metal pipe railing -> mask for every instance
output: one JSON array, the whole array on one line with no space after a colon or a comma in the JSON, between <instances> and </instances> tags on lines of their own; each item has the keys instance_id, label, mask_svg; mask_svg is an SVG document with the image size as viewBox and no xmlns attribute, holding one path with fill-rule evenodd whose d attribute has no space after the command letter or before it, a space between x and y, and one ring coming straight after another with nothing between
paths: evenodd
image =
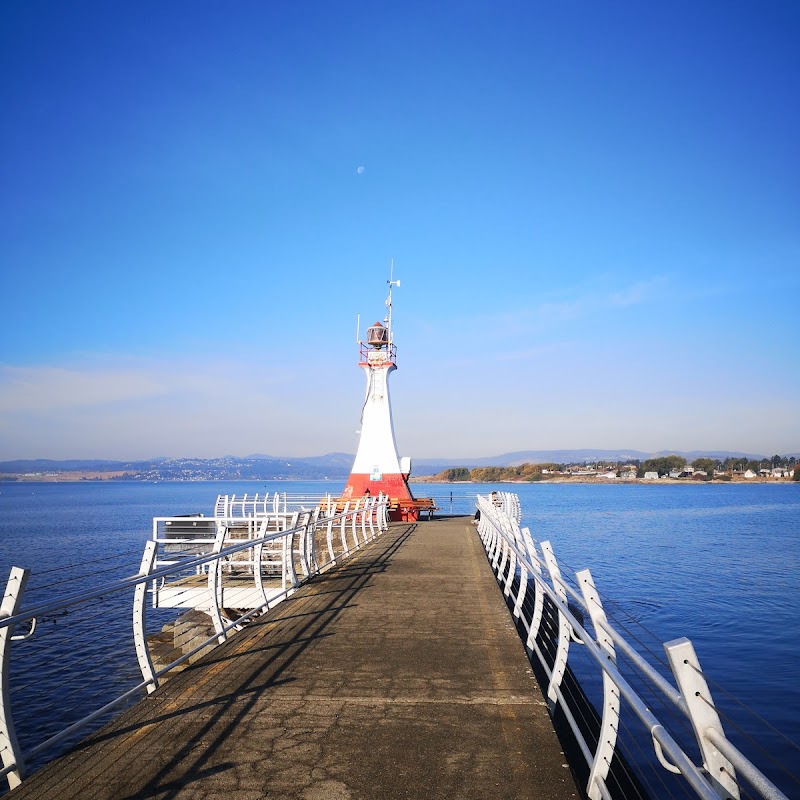
<instances>
[{"instance_id":1,"label":"metal pipe railing","mask_svg":"<svg viewBox=\"0 0 800 800\"><path fill-rule=\"evenodd\" d=\"M267 503L264 498L236 501L218 499L214 517L191 516L153 518L153 537L146 545L139 572L91 589L84 589L25 609L21 608L29 569L12 568L0 609L0 777L5 777L12 789L26 776L26 762L145 690L154 691L161 677L216 642L221 642L251 619L290 595L299 585L384 532L389 527L386 497L367 498L337 513L331 502L312 511L288 510L292 502L276 495ZM31 638L37 619L128 590L133 590L133 636L136 654L143 680L23 753L16 736L11 706L13 696L8 674L12 642ZM191 572L207 576L215 633L158 670L154 669L146 633L146 590L151 585L154 598L169 578L180 578ZM221 567L233 568L244 566L263 601L233 619L226 618L221 605L225 580ZM267 595L262 582L262 549L271 543L278 543L282 562L280 568L285 580L282 588ZM330 533L335 525L353 530L353 544L336 549ZM331 544L325 551L331 558L323 563L316 541L317 533ZM183 546L189 549L189 555L171 551L157 558L159 546L173 548ZM174 524L177 536L159 535L170 524ZM190 536L187 532L193 525L200 525L200 536ZM28 622L31 628L22 634L15 634L15 629ZM254 554L250 558L240 559L248 550ZM277 530L270 530L270 523L277 521ZM209 550L197 554L197 548ZM214 536L208 535L213 525Z\"/></svg>"},{"instance_id":2,"label":"metal pipe railing","mask_svg":"<svg viewBox=\"0 0 800 800\"><path fill-rule=\"evenodd\" d=\"M516 495L496 492L476 498L480 517L477 530L504 596L509 597L511 583L519 569L519 590L510 607L528 633L527 646L532 656L536 656L549 683L547 692L552 714L560 706L590 771L586 792L591 800L609 797L606 779L614 751L619 715L619 698L624 699L653 742L655 756L666 770L681 775L697 796L709 800L740 797L737 772L766 800L789 800L770 780L726 738L691 643L684 639L664 644L680 689L674 687L652 667L605 617L589 569L575 573L579 584L585 587L582 595L563 579L549 542L541 542L541 559L528 529L520 529L521 511ZM613 728L614 736L599 736L596 752L592 752L561 689L571 641L578 642L600 670L603 678L603 708L599 726L606 735ZM701 754L700 764L695 763L621 671L616 662L615 647L622 651L641 677L692 722ZM536 639L541 635L539 620L544 596L548 599L556 616L556 632L552 637L556 655L550 667ZM591 616L593 635L569 606L568 595ZM533 610L526 616L523 600L533 588Z\"/></svg>"}]
</instances>

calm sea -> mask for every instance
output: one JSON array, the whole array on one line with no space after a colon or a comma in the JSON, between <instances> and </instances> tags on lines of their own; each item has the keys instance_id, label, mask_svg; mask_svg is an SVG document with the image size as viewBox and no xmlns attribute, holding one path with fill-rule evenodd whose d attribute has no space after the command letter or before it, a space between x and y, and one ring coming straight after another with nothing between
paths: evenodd
<instances>
[{"instance_id":1,"label":"calm sea","mask_svg":"<svg viewBox=\"0 0 800 800\"><path fill-rule=\"evenodd\" d=\"M599 590L662 642L682 636L692 639L705 672L718 684L797 742L800 734L800 485L659 485L424 485L416 493L436 495L443 510L459 512L471 514L473 493L502 489L520 494L524 521L538 541L550 540L564 571L590 567ZM212 514L216 494L274 491L314 495L341 491L341 482L282 482L134 483L0 483L0 575L5 577L11 564L33 568L29 605L50 593L89 583L101 584L136 571L154 516L193 513ZM130 596L112 596L98 603L92 617L70 634L69 651L83 658L54 662L46 640L58 637L59 619L44 620L30 642L15 644L12 671L13 709L24 748L67 724L83 703L105 702L136 679L138 673L130 642ZM771 737L767 745L788 768L800 771L796 750ZM90 575L77 583L53 584L78 572ZM60 700L42 697L43 687L62 695ZM791 795L798 789L783 783Z\"/></svg>"}]
</instances>

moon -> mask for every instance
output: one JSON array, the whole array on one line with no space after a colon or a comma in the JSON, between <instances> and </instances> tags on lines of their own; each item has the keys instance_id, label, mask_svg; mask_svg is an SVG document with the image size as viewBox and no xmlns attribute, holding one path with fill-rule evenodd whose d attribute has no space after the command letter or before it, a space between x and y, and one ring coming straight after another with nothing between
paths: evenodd
<instances>
[{"instance_id":1,"label":"moon","mask_svg":"<svg viewBox=\"0 0 800 800\"><path fill-rule=\"evenodd\" d=\"M365 168L363 165L359 165L356 170L357 174L361 175L362 174L365 172Z\"/></svg>"}]
</instances>

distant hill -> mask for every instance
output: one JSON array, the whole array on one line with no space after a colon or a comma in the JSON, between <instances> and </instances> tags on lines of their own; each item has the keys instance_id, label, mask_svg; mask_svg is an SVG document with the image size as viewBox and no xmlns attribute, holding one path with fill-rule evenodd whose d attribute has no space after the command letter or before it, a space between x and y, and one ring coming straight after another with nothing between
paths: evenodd
<instances>
[{"instance_id":1,"label":"distant hill","mask_svg":"<svg viewBox=\"0 0 800 800\"><path fill-rule=\"evenodd\" d=\"M343 469L348 476L354 460L354 455L345 453L334 452L320 456L296 458L287 456L285 457L277 457L260 454L256 454L246 457L248 459L277 461L289 462L293 461L297 463L301 462L310 466L314 466L327 470L332 470Z\"/></svg>"},{"instance_id":2,"label":"distant hill","mask_svg":"<svg viewBox=\"0 0 800 800\"><path fill-rule=\"evenodd\" d=\"M156 458L142 461L25 459L0 462L0 475L12 480L16 476L43 476L55 473L124 473L122 480L304 480L345 480L348 476L355 457L351 454L335 452L319 456L307 457L275 456L263 454L253 454L243 458L232 456L208 459L190 458ZM672 454L680 455L690 461L703 456L723 459L731 457L758 460L770 456L726 451L661 451L654 453L632 450L579 449L575 450L541 450L517 451L490 457L414 459L412 473L416 476L430 476L452 467L496 467L517 466L524 463L581 463L599 461L619 461L640 460ZM786 456L800 457L800 454L780 454Z\"/></svg>"},{"instance_id":3,"label":"distant hill","mask_svg":"<svg viewBox=\"0 0 800 800\"><path fill-rule=\"evenodd\" d=\"M609 462L643 460L673 454L684 457L689 462L701 457L717 458L721 460L728 458L746 458L750 460L759 460L770 456L733 451L689 451L667 450L655 452L647 452L630 449L609 450L593 449L579 449L575 450L534 450L510 452L495 456L453 459L414 459L414 475L436 475L444 469L455 467L464 467L469 468L489 466L516 466L526 463L551 463L564 464L600 461ZM789 457L799 455L790 453L781 455Z\"/></svg>"},{"instance_id":4,"label":"distant hill","mask_svg":"<svg viewBox=\"0 0 800 800\"><path fill-rule=\"evenodd\" d=\"M65 460L61 461L45 459L32 459L28 460L16 460L0 462L0 474L15 474L31 472L58 471L85 471L89 470L102 471L115 471L122 468L118 465L125 463L111 460Z\"/></svg>"},{"instance_id":5,"label":"distant hill","mask_svg":"<svg viewBox=\"0 0 800 800\"><path fill-rule=\"evenodd\" d=\"M510 452L495 456L454 459L418 459L414 460L415 470L418 474L424 466L426 475L430 468L433 472L429 474L434 474L442 469L456 466L471 467L496 466L515 466L525 463L580 463L586 461L604 460L608 461L629 460L649 458L651 454L633 450L603 450L584 449L580 450L536 450Z\"/></svg>"},{"instance_id":6,"label":"distant hill","mask_svg":"<svg viewBox=\"0 0 800 800\"><path fill-rule=\"evenodd\" d=\"M67 460L63 461L41 459L0 462L0 476L44 477L55 474L82 473L124 473L121 477L108 475L117 480L277 480L285 479L314 480L345 480L349 474L354 456L338 453L315 457L278 457L266 455L254 455L243 458L228 456L210 459L190 458L162 458L138 461Z\"/></svg>"}]
</instances>

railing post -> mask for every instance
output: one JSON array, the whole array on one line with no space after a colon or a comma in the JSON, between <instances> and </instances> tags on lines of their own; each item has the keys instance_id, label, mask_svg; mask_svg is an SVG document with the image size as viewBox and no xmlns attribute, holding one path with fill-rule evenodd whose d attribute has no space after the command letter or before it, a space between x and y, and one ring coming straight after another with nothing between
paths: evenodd
<instances>
[{"instance_id":1,"label":"railing post","mask_svg":"<svg viewBox=\"0 0 800 800\"><path fill-rule=\"evenodd\" d=\"M482 511L477 527L479 535L484 546L487 558L491 562L492 558L491 554L493 530L493 527Z\"/></svg>"},{"instance_id":2,"label":"railing post","mask_svg":"<svg viewBox=\"0 0 800 800\"><path fill-rule=\"evenodd\" d=\"M355 550L360 549L360 545L357 534L357 522L358 514L361 504L361 499L355 501L355 505L353 510L351 513L350 526Z\"/></svg>"},{"instance_id":3,"label":"railing post","mask_svg":"<svg viewBox=\"0 0 800 800\"><path fill-rule=\"evenodd\" d=\"M258 527L257 534L259 540L253 549L253 558L254 580L256 588L261 595L265 610L269 608L269 603L263 579L263 553L265 545L265 538L268 534L269 521L269 517L265 515Z\"/></svg>"},{"instance_id":4,"label":"railing post","mask_svg":"<svg viewBox=\"0 0 800 800\"><path fill-rule=\"evenodd\" d=\"M528 581L528 570L524 563L521 562L520 567L520 578L518 590L513 609L513 616L518 619L521 615L521 611L527 591Z\"/></svg>"},{"instance_id":5,"label":"railing post","mask_svg":"<svg viewBox=\"0 0 800 800\"><path fill-rule=\"evenodd\" d=\"M491 549L490 558L493 569L496 569L502 544L502 537L499 529L493 517L493 513L490 509L489 516L491 543Z\"/></svg>"},{"instance_id":6,"label":"railing post","mask_svg":"<svg viewBox=\"0 0 800 800\"><path fill-rule=\"evenodd\" d=\"M534 580L534 606L527 637L526 646L529 650L534 651L535 640L539 630L541 623L543 611L543 591L541 586L537 586L536 580ZM526 527L522 529L522 534L529 560L535 571L540 579L542 578L542 572L537 552L529 528Z\"/></svg>"},{"instance_id":7,"label":"railing post","mask_svg":"<svg viewBox=\"0 0 800 800\"><path fill-rule=\"evenodd\" d=\"M329 503L327 510L327 528L326 537L330 564L335 564L336 560L335 557L335 553L333 545L333 527L334 517L336 512L335 508L332 510Z\"/></svg>"},{"instance_id":8,"label":"railing post","mask_svg":"<svg viewBox=\"0 0 800 800\"><path fill-rule=\"evenodd\" d=\"M570 640L572 630L570 624L563 616L561 611L557 606L557 649L547 693L548 702L552 713L557 702L558 692L566 667ZM566 592L561 582L561 574L553 551L549 541L541 542L542 550L554 590L560 601L566 606L567 604Z\"/></svg>"},{"instance_id":9,"label":"railing post","mask_svg":"<svg viewBox=\"0 0 800 800\"><path fill-rule=\"evenodd\" d=\"M378 499L374 497L368 504L368 514L369 536L369 541L373 540L376 536L374 520L377 512L377 505Z\"/></svg>"},{"instance_id":10,"label":"railing post","mask_svg":"<svg viewBox=\"0 0 800 800\"><path fill-rule=\"evenodd\" d=\"M153 608L159 608L159 596L160 582L154 581L152 587L152 595L151 600ZM152 541L157 543L158 537L158 525L157 518L153 518L152 527ZM219 496L217 500L217 506L219 503ZM156 554L157 552L157 546L156 548Z\"/></svg>"},{"instance_id":11,"label":"railing post","mask_svg":"<svg viewBox=\"0 0 800 800\"><path fill-rule=\"evenodd\" d=\"M309 529L311 516L311 512L304 512L298 519L298 533L297 531L298 542L297 553L300 558L300 566L305 578L309 577L311 573L311 569L308 556L308 543Z\"/></svg>"},{"instance_id":12,"label":"railing post","mask_svg":"<svg viewBox=\"0 0 800 800\"><path fill-rule=\"evenodd\" d=\"M508 558L509 549L508 541L502 530L500 534L502 546L502 555L499 561L495 566L498 583L505 575L505 570Z\"/></svg>"},{"instance_id":13,"label":"railing post","mask_svg":"<svg viewBox=\"0 0 800 800\"><path fill-rule=\"evenodd\" d=\"M26 768L17 739L10 706L9 673L10 644L13 638L13 626L3 626L0 630L0 755L4 769L8 770L6 777L11 790L20 784L26 775ZM9 576L2 602L0 606L0 618L10 617L18 613L29 574L28 568L12 567Z\"/></svg>"},{"instance_id":14,"label":"railing post","mask_svg":"<svg viewBox=\"0 0 800 800\"><path fill-rule=\"evenodd\" d=\"M376 520L378 528L378 535L382 534L388 529L387 500L386 496L381 492L378 497L377 514Z\"/></svg>"},{"instance_id":15,"label":"railing post","mask_svg":"<svg viewBox=\"0 0 800 800\"><path fill-rule=\"evenodd\" d=\"M227 638L222 617L221 608L223 599L222 594L221 558L217 559L209 564L208 583L211 606L211 615L217 637L218 643L223 643ZM226 522L216 521L217 530L212 552L219 553L224 545L224 540L228 530Z\"/></svg>"},{"instance_id":16,"label":"railing post","mask_svg":"<svg viewBox=\"0 0 800 800\"><path fill-rule=\"evenodd\" d=\"M509 541L508 553L509 551L509 566L505 581L504 596L509 598L516 571L517 562L516 551ZM518 546L520 538L518 526L512 520L508 520L507 527L513 537L513 545Z\"/></svg>"},{"instance_id":17,"label":"railing post","mask_svg":"<svg viewBox=\"0 0 800 800\"><path fill-rule=\"evenodd\" d=\"M284 574L288 577L293 589L298 586L299 580L294 561L294 537L299 520L299 512L295 512L292 516L288 523L288 531L284 537Z\"/></svg>"},{"instance_id":18,"label":"railing post","mask_svg":"<svg viewBox=\"0 0 800 800\"><path fill-rule=\"evenodd\" d=\"M147 582L140 582L134 588L134 593L132 617L134 645L137 659L143 678L147 683L147 692L152 694L158 687L158 683L155 673L146 637L146 602ZM148 540L145 545L139 572L140 577L147 577L152 570L157 550L157 542L153 540Z\"/></svg>"},{"instance_id":19,"label":"railing post","mask_svg":"<svg viewBox=\"0 0 800 800\"><path fill-rule=\"evenodd\" d=\"M682 696L700 748L704 766L716 792L723 798L733 798L737 800L740 796L733 765L708 738L707 731L713 731L720 737L725 738L721 722L692 644L689 639L683 637L663 644Z\"/></svg>"},{"instance_id":20,"label":"railing post","mask_svg":"<svg viewBox=\"0 0 800 800\"><path fill-rule=\"evenodd\" d=\"M308 537L309 560L309 564L315 574L319 573L319 565L317 560L316 535L318 527L321 510L317 505L311 514Z\"/></svg>"},{"instance_id":21,"label":"railing post","mask_svg":"<svg viewBox=\"0 0 800 800\"><path fill-rule=\"evenodd\" d=\"M346 533L348 513L350 501L347 501L344 506L340 522L340 531L343 553L346 558L350 553L350 549L347 541L347 537Z\"/></svg>"},{"instance_id":22,"label":"railing post","mask_svg":"<svg viewBox=\"0 0 800 800\"><path fill-rule=\"evenodd\" d=\"M601 790L607 777L617 741L620 710L620 701L619 688L604 669L603 671L603 707L597 747L594 756L587 785L587 793L590 800L601 800L602 795ZM589 568L575 573L594 628L597 644L611 662L616 664L615 644L603 626L608 622Z\"/></svg>"},{"instance_id":23,"label":"railing post","mask_svg":"<svg viewBox=\"0 0 800 800\"><path fill-rule=\"evenodd\" d=\"M505 540L496 520L492 518L492 526L494 533L494 550L492 560L492 565L496 575L498 572L502 549L504 554Z\"/></svg>"},{"instance_id":24,"label":"railing post","mask_svg":"<svg viewBox=\"0 0 800 800\"><path fill-rule=\"evenodd\" d=\"M365 545L369 540L366 529L367 520L366 516L371 507L371 499L367 497L364 501L361 513L360 523L363 542Z\"/></svg>"}]
</instances>

